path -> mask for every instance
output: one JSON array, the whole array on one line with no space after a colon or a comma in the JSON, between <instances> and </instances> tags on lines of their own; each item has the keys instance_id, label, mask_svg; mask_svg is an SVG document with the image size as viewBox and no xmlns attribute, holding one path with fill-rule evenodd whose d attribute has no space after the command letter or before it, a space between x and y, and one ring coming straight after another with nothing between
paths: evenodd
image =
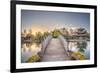
<instances>
[{"instance_id":1,"label":"path","mask_svg":"<svg viewBox=\"0 0 100 73\"><path fill-rule=\"evenodd\" d=\"M69 59L68 58L66 53L63 47L63 45L61 45L61 43L59 39L57 38L52 38L52 39L49 44L45 51L44 56L43 56L41 61L61 61Z\"/></svg>"}]
</instances>

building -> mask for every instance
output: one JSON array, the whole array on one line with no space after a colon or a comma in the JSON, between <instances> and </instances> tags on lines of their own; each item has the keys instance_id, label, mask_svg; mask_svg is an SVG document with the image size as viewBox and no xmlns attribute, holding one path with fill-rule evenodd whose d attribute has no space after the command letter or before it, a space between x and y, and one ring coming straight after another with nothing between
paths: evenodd
<instances>
[{"instance_id":1,"label":"building","mask_svg":"<svg viewBox=\"0 0 100 73\"><path fill-rule=\"evenodd\" d=\"M61 33L66 36L72 37L73 39L77 39L75 38L80 39L84 39L89 40L90 36L90 35L85 28L79 28L74 27L70 28L64 28L60 29Z\"/></svg>"}]
</instances>

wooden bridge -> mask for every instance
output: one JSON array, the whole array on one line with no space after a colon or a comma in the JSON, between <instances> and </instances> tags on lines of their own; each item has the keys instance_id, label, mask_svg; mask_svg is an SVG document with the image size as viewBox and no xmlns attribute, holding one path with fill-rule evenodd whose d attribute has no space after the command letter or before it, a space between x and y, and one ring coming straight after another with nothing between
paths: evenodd
<instances>
[{"instance_id":1,"label":"wooden bridge","mask_svg":"<svg viewBox=\"0 0 100 73\"><path fill-rule=\"evenodd\" d=\"M48 45L41 49L44 50L42 52L42 56L41 61L44 61L42 62L47 61L58 61L69 60L69 56L68 58L67 53L62 41L64 41L60 39L63 39L61 37L55 38L50 37L45 40L49 39L51 39L45 42L49 42L45 45ZM66 45L67 45L67 44L66 43Z\"/></svg>"}]
</instances>

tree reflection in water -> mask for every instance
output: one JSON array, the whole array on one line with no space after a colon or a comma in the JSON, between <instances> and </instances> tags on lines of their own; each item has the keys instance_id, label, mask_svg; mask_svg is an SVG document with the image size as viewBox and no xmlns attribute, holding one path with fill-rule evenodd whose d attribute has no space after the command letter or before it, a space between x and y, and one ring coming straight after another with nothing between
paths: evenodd
<instances>
[{"instance_id":1,"label":"tree reflection in water","mask_svg":"<svg viewBox=\"0 0 100 73\"><path fill-rule=\"evenodd\" d=\"M84 42L80 41L82 42L68 42L68 49L73 52L78 52L82 53L85 57L86 59L90 59L90 41L82 41Z\"/></svg>"}]
</instances>

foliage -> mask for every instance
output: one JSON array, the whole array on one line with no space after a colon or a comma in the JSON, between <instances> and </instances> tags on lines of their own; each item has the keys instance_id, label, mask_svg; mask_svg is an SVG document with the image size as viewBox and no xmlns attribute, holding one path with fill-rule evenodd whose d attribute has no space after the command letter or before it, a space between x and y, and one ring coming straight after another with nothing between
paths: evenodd
<instances>
[{"instance_id":1,"label":"foliage","mask_svg":"<svg viewBox=\"0 0 100 73\"><path fill-rule=\"evenodd\" d=\"M57 38L61 33L60 30L56 29L55 30L51 32L53 37L53 38Z\"/></svg>"},{"instance_id":2,"label":"foliage","mask_svg":"<svg viewBox=\"0 0 100 73\"><path fill-rule=\"evenodd\" d=\"M50 36L50 33L48 32L44 32L43 35L44 40L49 34Z\"/></svg>"},{"instance_id":3,"label":"foliage","mask_svg":"<svg viewBox=\"0 0 100 73\"><path fill-rule=\"evenodd\" d=\"M90 33L87 33L87 39L90 40Z\"/></svg>"},{"instance_id":4,"label":"foliage","mask_svg":"<svg viewBox=\"0 0 100 73\"><path fill-rule=\"evenodd\" d=\"M72 60L85 60L86 59L84 55L80 52L69 52L69 58Z\"/></svg>"},{"instance_id":5,"label":"foliage","mask_svg":"<svg viewBox=\"0 0 100 73\"><path fill-rule=\"evenodd\" d=\"M85 56L80 52L73 52L73 54L77 56L79 59L80 60L84 60L85 58Z\"/></svg>"},{"instance_id":6,"label":"foliage","mask_svg":"<svg viewBox=\"0 0 100 73\"><path fill-rule=\"evenodd\" d=\"M40 59L39 55L34 55L30 57L29 58L27 61L27 62L31 62L30 63L39 61Z\"/></svg>"},{"instance_id":7,"label":"foliage","mask_svg":"<svg viewBox=\"0 0 100 73\"><path fill-rule=\"evenodd\" d=\"M43 40L43 37L41 32L37 32L35 36L35 42L38 46Z\"/></svg>"},{"instance_id":8,"label":"foliage","mask_svg":"<svg viewBox=\"0 0 100 73\"><path fill-rule=\"evenodd\" d=\"M84 49L82 48L79 49L80 52L84 52Z\"/></svg>"},{"instance_id":9,"label":"foliage","mask_svg":"<svg viewBox=\"0 0 100 73\"><path fill-rule=\"evenodd\" d=\"M83 42L78 42L77 45L77 49L78 47L80 52L84 52L85 47L86 49L87 43L85 41Z\"/></svg>"}]
</instances>

